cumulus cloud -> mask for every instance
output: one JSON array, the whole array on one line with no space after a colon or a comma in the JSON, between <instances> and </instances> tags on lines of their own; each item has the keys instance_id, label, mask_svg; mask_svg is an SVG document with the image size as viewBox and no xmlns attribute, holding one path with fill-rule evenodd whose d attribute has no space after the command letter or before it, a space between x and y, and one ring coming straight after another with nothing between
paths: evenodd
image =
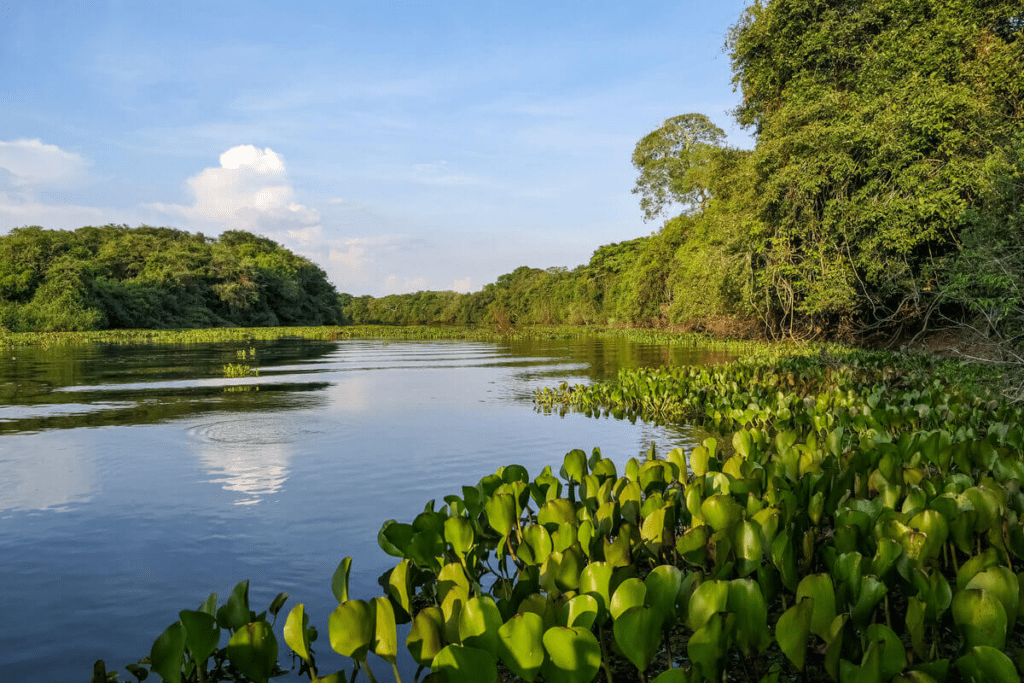
<instances>
[{"instance_id":1,"label":"cumulus cloud","mask_svg":"<svg viewBox=\"0 0 1024 683\"><path fill-rule=\"evenodd\" d=\"M466 278L452 281L452 290L461 293L467 293L474 290L471 277L467 276Z\"/></svg>"},{"instance_id":2,"label":"cumulus cloud","mask_svg":"<svg viewBox=\"0 0 1024 683\"><path fill-rule=\"evenodd\" d=\"M213 224L226 229L240 229L263 233L279 239L289 237L301 243L307 243L319 238L321 217L318 211L295 201L295 191L287 177L283 160L270 148L260 149L252 145L238 145L220 155L218 167L207 168L187 180L195 200L191 206L154 204L153 208L203 223Z\"/></svg>"},{"instance_id":3,"label":"cumulus cloud","mask_svg":"<svg viewBox=\"0 0 1024 683\"><path fill-rule=\"evenodd\" d=\"M85 159L76 153L68 152L55 145L43 143L40 139L22 139L10 141L0 141L0 182L4 182L17 190L36 188L66 187L78 183L85 177L88 165Z\"/></svg>"}]
</instances>

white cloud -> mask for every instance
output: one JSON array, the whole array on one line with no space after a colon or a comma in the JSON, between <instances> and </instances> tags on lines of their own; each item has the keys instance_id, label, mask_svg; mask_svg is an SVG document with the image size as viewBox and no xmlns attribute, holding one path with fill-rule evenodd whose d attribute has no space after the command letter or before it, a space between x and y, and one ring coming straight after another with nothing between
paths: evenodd
<instances>
[{"instance_id":1,"label":"white cloud","mask_svg":"<svg viewBox=\"0 0 1024 683\"><path fill-rule=\"evenodd\" d=\"M472 278L468 276L462 279L453 281L451 286L453 291L464 293L472 292L475 288L472 282Z\"/></svg>"},{"instance_id":2,"label":"white cloud","mask_svg":"<svg viewBox=\"0 0 1024 683\"><path fill-rule=\"evenodd\" d=\"M385 294L399 294L410 293L424 290L427 286L427 280L425 277L401 278L395 274L390 274L385 278L383 288Z\"/></svg>"},{"instance_id":3,"label":"white cloud","mask_svg":"<svg viewBox=\"0 0 1024 683\"><path fill-rule=\"evenodd\" d=\"M66 187L81 181L85 177L88 164L84 158L75 153L64 151L55 145L45 144L39 139L22 139L11 141L0 141L0 169L6 172L0 175L8 176L10 184L15 188L21 190L42 187Z\"/></svg>"},{"instance_id":4,"label":"white cloud","mask_svg":"<svg viewBox=\"0 0 1024 683\"><path fill-rule=\"evenodd\" d=\"M208 168L187 180L195 199L191 206L153 204L153 208L192 220L215 225L224 229L239 229L262 233L278 239L289 237L306 244L319 237L321 220L319 211L295 202L295 192L286 175L284 162L279 155L269 148L259 149L251 145L242 145L231 148L219 156L220 166Z\"/></svg>"}]
</instances>

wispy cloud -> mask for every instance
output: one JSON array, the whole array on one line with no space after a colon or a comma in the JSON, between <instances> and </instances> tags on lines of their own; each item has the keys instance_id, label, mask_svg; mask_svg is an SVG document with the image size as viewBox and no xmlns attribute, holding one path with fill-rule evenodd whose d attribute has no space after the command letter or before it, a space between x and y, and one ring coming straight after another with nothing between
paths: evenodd
<instances>
[{"instance_id":1,"label":"wispy cloud","mask_svg":"<svg viewBox=\"0 0 1024 683\"><path fill-rule=\"evenodd\" d=\"M40 139L21 139L10 141L0 141L0 168L6 172L7 182L17 189L24 190L46 187L68 187L81 182L85 178L89 163L81 156L75 153L66 151L55 145L43 143Z\"/></svg>"}]
</instances>

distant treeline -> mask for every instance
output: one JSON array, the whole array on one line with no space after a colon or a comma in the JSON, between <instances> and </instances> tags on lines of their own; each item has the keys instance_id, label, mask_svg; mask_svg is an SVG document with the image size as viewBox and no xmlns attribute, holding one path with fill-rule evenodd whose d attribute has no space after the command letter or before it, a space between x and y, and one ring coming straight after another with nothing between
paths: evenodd
<instances>
[{"instance_id":1,"label":"distant treeline","mask_svg":"<svg viewBox=\"0 0 1024 683\"><path fill-rule=\"evenodd\" d=\"M514 324L578 324L647 323L664 315L687 316L672 309L665 291L669 267L668 254L657 253L662 246L656 237L647 237L600 247L593 255L589 263L570 270L563 268L538 269L524 266L501 276L475 293L465 294L448 291L429 291L380 297L341 295L345 317L357 324L476 324L507 320Z\"/></svg>"},{"instance_id":2,"label":"distant treeline","mask_svg":"<svg viewBox=\"0 0 1024 683\"><path fill-rule=\"evenodd\" d=\"M346 300L345 309L355 322L479 322L494 314L519 322L697 323L730 317L752 321L770 336L891 337L922 330L940 319L974 326L980 333L1018 344L1024 337L1024 7L1019 0L839 0L791 0L753 3L732 29L726 42L742 104L733 112L739 124L754 134L755 148L743 151L726 145L724 132L701 113L677 115L638 142L632 160L639 173L635 191L646 219L670 217L654 235L598 249L590 263L570 271L520 268L472 295L438 292Z\"/></svg>"},{"instance_id":3,"label":"distant treeline","mask_svg":"<svg viewBox=\"0 0 1024 683\"><path fill-rule=\"evenodd\" d=\"M54 331L138 328L155 329L230 326L325 325L345 322L336 292L320 268L270 240L240 231L227 231L217 239L169 228L108 226L65 231L29 227L16 229L0 238L0 331Z\"/></svg>"}]
</instances>

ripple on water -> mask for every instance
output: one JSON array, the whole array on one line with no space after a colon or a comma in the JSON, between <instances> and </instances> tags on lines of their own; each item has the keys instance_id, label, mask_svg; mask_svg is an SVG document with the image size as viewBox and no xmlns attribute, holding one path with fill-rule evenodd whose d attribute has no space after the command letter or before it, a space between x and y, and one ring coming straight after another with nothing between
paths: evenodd
<instances>
[{"instance_id":1,"label":"ripple on water","mask_svg":"<svg viewBox=\"0 0 1024 683\"><path fill-rule=\"evenodd\" d=\"M247 447L271 444L292 444L316 439L329 430L320 425L301 420L294 415L287 414L280 416L251 413L200 424L193 427L189 430L191 436L200 441L230 446Z\"/></svg>"}]
</instances>

